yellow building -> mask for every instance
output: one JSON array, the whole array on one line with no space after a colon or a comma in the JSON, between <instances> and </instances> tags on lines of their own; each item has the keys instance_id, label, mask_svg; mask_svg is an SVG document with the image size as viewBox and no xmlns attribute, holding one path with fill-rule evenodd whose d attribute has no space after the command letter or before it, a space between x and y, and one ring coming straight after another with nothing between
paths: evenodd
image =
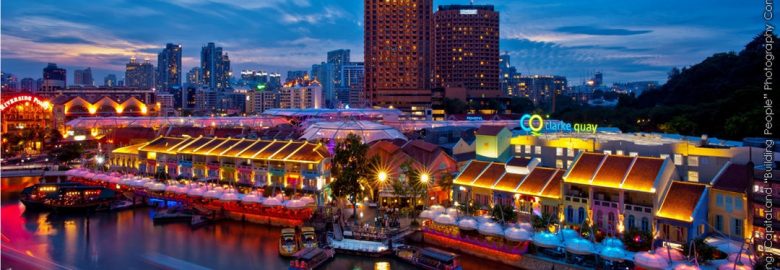
<instances>
[{"instance_id":1,"label":"yellow building","mask_svg":"<svg viewBox=\"0 0 780 270\"><path fill-rule=\"evenodd\" d=\"M729 163L722 169L711 183L712 187L709 203L709 212L708 217L709 223L714 229L727 236L736 239L746 239L751 237L752 228L752 224L749 219L748 210L749 205L747 193L752 183L752 174L749 166Z\"/></svg>"}]
</instances>

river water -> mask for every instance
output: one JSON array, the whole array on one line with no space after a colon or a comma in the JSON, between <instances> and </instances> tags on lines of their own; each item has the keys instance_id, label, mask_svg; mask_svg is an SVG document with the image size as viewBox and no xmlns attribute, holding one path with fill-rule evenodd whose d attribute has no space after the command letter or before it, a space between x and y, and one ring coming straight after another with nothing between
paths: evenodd
<instances>
[{"instance_id":1,"label":"river water","mask_svg":"<svg viewBox=\"0 0 780 270\"><path fill-rule=\"evenodd\" d=\"M154 269L160 258L176 261L188 266L199 266L212 269L286 269L290 261L279 256L277 246L280 228L239 222L224 222L194 230L187 224L154 225L151 218L155 208L140 208L110 213L96 213L89 215L65 215L42 212L25 212L24 206L18 201L18 190L8 188L10 182L31 183L30 179L12 179L4 178L1 209L3 251L11 250L32 256L37 260L68 268L87 269ZM338 255L322 269L361 269L392 270L415 269L410 265L393 258L372 258ZM505 268L502 264L492 263L470 256L462 256L463 269L488 269L495 270ZM4 269L35 269L22 260L4 257L2 263Z\"/></svg>"}]
</instances>

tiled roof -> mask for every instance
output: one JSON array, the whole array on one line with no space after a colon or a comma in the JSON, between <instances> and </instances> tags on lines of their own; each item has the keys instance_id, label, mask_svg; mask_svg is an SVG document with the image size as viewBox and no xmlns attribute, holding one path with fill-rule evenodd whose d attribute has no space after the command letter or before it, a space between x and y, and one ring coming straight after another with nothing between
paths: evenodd
<instances>
[{"instance_id":1,"label":"tiled roof","mask_svg":"<svg viewBox=\"0 0 780 270\"><path fill-rule=\"evenodd\" d=\"M255 155L256 154L268 146L273 143L273 141L261 140L259 140L254 144L240 153L240 157L249 159L254 157Z\"/></svg>"},{"instance_id":2,"label":"tiled roof","mask_svg":"<svg viewBox=\"0 0 780 270\"><path fill-rule=\"evenodd\" d=\"M636 190L646 192L654 192L655 188L654 185L656 179L661 172L663 166L664 160L659 158L638 157L631 168L631 170L623 183L621 187L624 189Z\"/></svg>"},{"instance_id":3,"label":"tiled roof","mask_svg":"<svg viewBox=\"0 0 780 270\"><path fill-rule=\"evenodd\" d=\"M289 142L286 146L278 151L272 156L269 159L281 160L294 153L304 145L304 143L302 142Z\"/></svg>"},{"instance_id":4,"label":"tiled roof","mask_svg":"<svg viewBox=\"0 0 780 270\"><path fill-rule=\"evenodd\" d=\"M172 148L179 145L179 144L188 140L188 138L163 137L162 137L158 137L150 142L146 145L140 148L140 150L148 152L173 153Z\"/></svg>"},{"instance_id":5,"label":"tiled roof","mask_svg":"<svg viewBox=\"0 0 780 270\"><path fill-rule=\"evenodd\" d=\"M486 168L487 168L490 163L481 161L473 160L468 164L466 168L463 169L462 173L458 175L454 181L455 184L471 184L480 173Z\"/></svg>"},{"instance_id":6,"label":"tiled roof","mask_svg":"<svg viewBox=\"0 0 780 270\"><path fill-rule=\"evenodd\" d=\"M536 196L543 192L545 187L551 178L559 171L555 169L547 168L537 167L529 174L517 190L517 192L523 194Z\"/></svg>"},{"instance_id":7,"label":"tiled roof","mask_svg":"<svg viewBox=\"0 0 780 270\"><path fill-rule=\"evenodd\" d=\"M564 173L563 171L558 171L551 179L548 183L546 187L544 189L541 194L541 196L553 198L560 198L561 196L561 186L563 182L563 178L562 177Z\"/></svg>"},{"instance_id":8,"label":"tiled roof","mask_svg":"<svg viewBox=\"0 0 780 270\"><path fill-rule=\"evenodd\" d=\"M707 186L700 184L674 181L669 189L661 206L657 214L658 217L680 221L691 222L693 219L694 212L697 204L703 195Z\"/></svg>"},{"instance_id":9,"label":"tiled roof","mask_svg":"<svg viewBox=\"0 0 780 270\"><path fill-rule=\"evenodd\" d=\"M195 150L199 148L213 139L214 138L200 137L196 137L198 138L194 138L189 141L185 143L180 145L177 150L180 153L186 154L190 154L194 152Z\"/></svg>"},{"instance_id":10,"label":"tiled roof","mask_svg":"<svg viewBox=\"0 0 780 270\"><path fill-rule=\"evenodd\" d=\"M117 154L126 154L137 155L138 153L139 148L140 148L148 144L148 142L146 143L141 143L127 146L118 148L113 150L112 153Z\"/></svg>"},{"instance_id":11,"label":"tiled roof","mask_svg":"<svg viewBox=\"0 0 780 270\"><path fill-rule=\"evenodd\" d=\"M254 157L254 158L261 159L268 159L272 156L278 151L285 147L290 142L288 141L275 141L264 149L262 152L258 152Z\"/></svg>"},{"instance_id":12,"label":"tiled roof","mask_svg":"<svg viewBox=\"0 0 780 270\"><path fill-rule=\"evenodd\" d=\"M617 156L611 155L606 157L606 159L594 178L591 185L611 187L619 187L623 181L633 161L633 157Z\"/></svg>"},{"instance_id":13,"label":"tiled roof","mask_svg":"<svg viewBox=\"0 0 780 270\"><path fill-rule=\"evenodd\" d=\"M589 153L585 152L576 161L574 165L570 170L569 174L565 180L570 183L583 183L588 184L596 172L605 156L605 155L597 153Z\"/></svg>"},{"instance_id":14,"label":"tiled roof","mask_svg":"<svg viewBox=\"0 0 780 270\"><path fill-rule=\"evenodd\" d=\"M523 180L527 175L519 174L507 173L495 184L494 189L503 191L514 192L518 186Z\"/></svg>"},{"instance_id":15,"label":"tiled roof","mask_svg":"<svg viewBox=\"0 0 780 270\"><path fill-rule=\"evenodd\" d=\"M713 181L711 186L715 189L743 193L747 191L752 181L752 172L748 166L739 164L729 163L717 177Z\"/></svg>"},{"instance_id":16,"label":"tiled roof","mask_svg":"<svg viewBox=\"0 0 780 270\"><path fill-rule=\"evenodd\" d=\"M499 134L502 130L506 128L505 126L489 125L482 125L478 130L477 128L476 134L479 135L495 136Z\"/></svg>"},{"instance_id":17,"label":"tiled roof","mask_svg":"<svg viewBox=\"0 0 780 270\"><path fill-rule=\"evenodd\" d=\"M505 171L505 165L501 163L491 163L483 172L471 185L486 188L490 188L504 175Z\"/></svg>"},{"instance_id":18,"label":"tiled roof","mask_svg":"<svg viewBox=\"0 0 780 270\"><path fill-rule=\"evenodd\" d=\"M229 149L224 151L225 152L218 153L222 156L234 156L240 153L247 148L257 142L256 140L242 140L232 145Z\"/></svg>"}]
</instances>

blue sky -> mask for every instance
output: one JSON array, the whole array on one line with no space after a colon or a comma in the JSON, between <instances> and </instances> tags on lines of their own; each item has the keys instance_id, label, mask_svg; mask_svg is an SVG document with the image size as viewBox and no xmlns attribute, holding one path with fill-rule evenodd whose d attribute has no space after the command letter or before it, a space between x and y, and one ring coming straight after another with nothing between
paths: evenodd
<instances>
[{"instance_id":1,"label":"blue sky","mask_svg":"<svg viewBox=\"0 0 780 270\"><path fill-rule=\"evenodd\" d=\"M35 0L2 0L2 70L23 77L39 77L46 62L55 62L68 69L69 82L74 68L92 67L97 83L109 72L124 77L124 65L133 54L140 59L148 57L156 64L156 55L167 42L179 43L183 45L185 71L199 63L200 47L210 41L222 46L230 55L234 72L244 69L260 69L285 73L289 69L309 69L311 65L324 60L326 51L343 48L351 49L353 61L363 61L363 0ZM607 82L642 80L665 80L667 71L674 67L692 65L717 52L738 51L762 29L761 3L741 3L737 1L706 0L644 1L585 0L554 1L545 0L476 0L475 4L494 4L501 15L501 50L509 52L513 63L522 74L552 74L569 76L570 84L578 84L596 71L603 71ZM435 0L435 4L467 4L467 0Z\"/></svg>"}]
</instances>

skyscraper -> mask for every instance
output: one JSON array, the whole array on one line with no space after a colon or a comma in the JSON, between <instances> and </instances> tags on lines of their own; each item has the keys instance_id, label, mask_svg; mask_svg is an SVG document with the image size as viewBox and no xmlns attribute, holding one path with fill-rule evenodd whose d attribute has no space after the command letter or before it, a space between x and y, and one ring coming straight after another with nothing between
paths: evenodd
<instances>
[{"instance_id":1,"label":"skyscraper","mask_svg":"<svg viewBox=\"0 0 780 270\"><path fill-rule=\"evenodd\" d=\"M431 18L432 10L432 0L381 1L371 0L364 0L365 9L364 16L365 86L369 99L373 106L388 107L392 106L407 112L418 111L430 107L431 100L430 83Z\"/></svg>"},{"instance_id":2,"label":"skyscraper","mask_svg":"<svg viewBox=\"0 0 780 270\"><path fill-rule=\"evenodd\" d=\"M0 72L0 76L2 79L2 85L1 89L4 90L16 90L18 89L17 78L15 75L8 73L2 72L1 74Z\"/></svg>"},{"instance_id":3,"label":"skyscraper","mask_svg":"<svg viewBox=\"0 0 780 270\"><path fill-rule=\"evenodd\" d=\"M160 90L168 90L173 87L181 85L182 66L181 62L182 58L182 46L178 44L167 43L165 49L158 54L157 79L157 88Z\"/></svg>"},{"instance_id":4,"label":"skyscraper","mask_svg":"<svg viewBox=\"0 0 780 270\"><path fill-rule=\"evenodd\" d=\"M20 82L21 85L20 88L23 91L27 91L29 92L36 91L38 90L37 81L32 78L23 78Z\"/></svg>"},{"instance_id":5,"label":"skyscraper","mask_svg":"<svg viewBox=\"0 0 780 270\"><path fill-rule=\"evenodd\" d=\"M510 55L508 54L504 54L500 56L499 65L500 74L499 81L499 87L503 94L507 96L514 96L518 95L516 88L517 81L520 75L514 66L511 66Z\"/></svg>"},{"instance_id":6,"label":"skyscraper","mask_svg":"<svg viewBox=\"0 0 780 270\"><path fill-rule=\"evenodd\" d=\"M333 77L334 81L334 85L338 86L342 83L340 81L341 73L341 69L343 65L350 62L350 49L340 49L336 50L327 52L327 57L326 62L333 65L334 75Z\"/></svg>"},{"instance_id":7,"label":"skyscraper","mask_svg":"<svg viewBox=\"0 0 780 270\"><path fill-rule=\"evenodd\" d=\"M200 68L198 67L194 67L187 73L186 82L188 86L199 86L201 81L202 81L201 77L202 73Z\"/></svg>"},{"instance_id":8,"label":"skyscraper","mask_svg":"<svg viewBox=\"0 0 780 270\"><path fill-rule=\"evenodd\" d=\"M465 87L469 98L492 98L502 96L497 79L499 75L499 15L494 9L492 5L443 5L434 15L434 82L441 87Z\"/></svg>"},{"instance_id":9,"label":"skyscraper","mask_svg":"<svg viewBox=\"0 0 780 270\"><path fill-rule=\"evenodd\" d=\"M113 87L117 86L117 80L116 75L112 74L108 74L104 79L104 83L103 86L106 87Z\"/></svg>"},{"instance_id":10,"label":"skyscraper","mask_svg":"<svg viewBox=\"0 0 780 270\"><path fill-rule=\"evenodd\" d=\"M302 79L306 79L309 75L308 71L304 70L292 70L287 72L285 83L288 82Z\"/></svg>"},{"instance_id":11,"label":"skyscraper","mask_svg":"<svg viewBox=\"0 0 780 270\"><path fill-rule=\"evenodd\" d=\"M323 107L328 108L332 108L336 105L335 82L336 81L335 76L335 64L324 62L320 64L312 65L311 78L318 81L321 85L324 104Z\"/></svg>"},{"instance_id":12,"label":"skyscraper","mask_svg":"<svg viewBox=\"0 0 780 270\"><path fill-rule=\"evenodd\" d=\"M74 85L81 86L93 86L94 80L93 80L91 68L87 68L82 70L80 69L74 70Z\"/></svg>"},{"instance_id":13,"label":"skyscraper","mask_svg":"<svg viewBox=\"0 0 780 270\"><path fill-rule=\"evenodd\" d=\"M206 46L202 47L201 54L201 68L202 72L201 79L201 84L215 90L224 91L230 87L230 77L232 76L230 66L230 61L228 55L223 53L222 47L216 47L214 43L210 42Z\"/></svg>"},{"instance_id":14,"label":"skyscraper","mask_svg":"<svg viewBox=\"0 0 780 270\"><path fill-rule=\"evenodd\" d=\"M43 68L43 83L40 90L47 91L53 91L66 88L66 70L62 68L58 68L55 63L48 63L47 67Z\"/></svg>"},{"instance_id":15,"label":"skyscraper","mask_svg":"<svg viewBox=\"0 0 780 270\"><path fill-rule=\"evenodd\" d=\"M125 83L126 87L135 87L141 89L151 89L155 87L155 70L149 59L145 59L144 63L137 62L135 57L131 57L130 62L126 64Z\"/></svg>"},{"instance_id":16,"label":"skyscraper","mask_svg":"<svg viewBox=\"0 0 780 270\"><path fill-rule=\"evenodd\" d=\"M337 87L336 94L338 101L343 105L348 105L354 108L363 106L360 101L355 99L364 95L363 91L364 89L364 79L365 75L363 62L350 62L342 65L341 68L339 81L342 83ZM354 97L351 100L350 97Z\"/></svg>"}]
</instances>

